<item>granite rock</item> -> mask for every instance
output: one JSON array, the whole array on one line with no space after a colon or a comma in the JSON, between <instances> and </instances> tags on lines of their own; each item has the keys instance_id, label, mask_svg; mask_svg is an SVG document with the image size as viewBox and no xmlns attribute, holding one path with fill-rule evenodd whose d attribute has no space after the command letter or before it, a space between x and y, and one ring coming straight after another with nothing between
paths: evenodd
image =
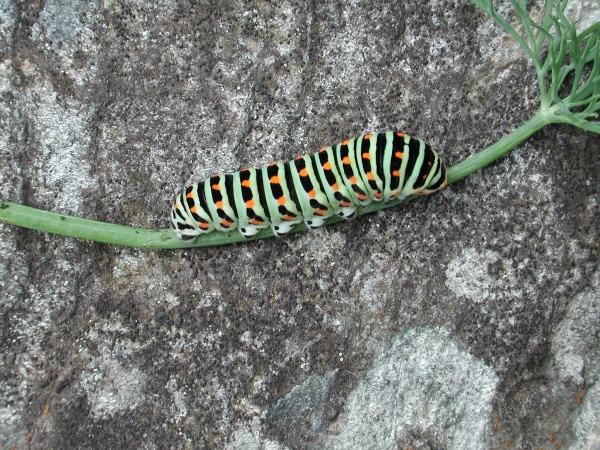
<instances>
[{"instance_id":1,"label":"granite rock","mask_svg":"<svg viewBox=\"0 0 600 450\"><path fill-rule=\"evenodd\" d=\"M549 126L497 162L434 196L309 233L230 246L192 250L150 252L91 243L0 224L0 448L242 448L247 449L346 448L597 448L599 440L599 308L598 241L600 147L597 136L568 126ZM467 0L339 2L255 1L3 0L0 4L0 197L28 205L99 220L148 228L167 227L171 198L186 183L216 173L285 160L366 132L397 129L430 142L451 166L499 139L534 115L539 98L532 68L518 45ZM600 18L597 1L572 2L570 13L583 26ZM541 0L530 2L530 14L540 15ZM494 2L509 13L508 0Z\"/></svg>"}]
</instances>

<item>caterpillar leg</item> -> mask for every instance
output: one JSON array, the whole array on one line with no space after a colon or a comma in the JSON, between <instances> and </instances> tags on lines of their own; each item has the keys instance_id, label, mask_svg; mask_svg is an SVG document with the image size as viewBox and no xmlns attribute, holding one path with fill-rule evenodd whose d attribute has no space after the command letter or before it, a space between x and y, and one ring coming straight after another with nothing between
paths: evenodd
<instances>
[{"instance_id":1,"label":"caterpillar leg","mask_svg":"<svg viewBox=\"0 0 600 450\"><path fill-rule=\"evenodd\" d=\"M336 210L336 215L346 219L350 219L356 216L356 206L353 207L346 207Z\"/></svg>"},{"instance_id":2,"label":"caterpillar leg","mask_svg":"<svg viewBox=\"0 0 600 450\"><path fill-rule=\"evenodd\" d=\"M280 222L282 223L275 224L271 224L271 228L275 236L280 237L282 237L291 231L296 224L298 222Z\"/></svg>"}]
</instances>

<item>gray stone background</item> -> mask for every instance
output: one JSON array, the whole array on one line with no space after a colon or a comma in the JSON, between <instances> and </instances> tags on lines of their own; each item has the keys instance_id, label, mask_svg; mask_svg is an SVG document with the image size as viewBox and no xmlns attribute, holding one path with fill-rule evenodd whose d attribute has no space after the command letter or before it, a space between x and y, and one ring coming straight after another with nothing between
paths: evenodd
<instances>
[{"instance_id":1,"label":"gray stone background","mask_svg":"<svg viewBox=\"0 0 600 450\"><path fill-rule=\"evenodd\" d=\"M191 250L150 252L92 243L0 225L0 448L122 448L335 449L600 448L600 277L598 273L599 136L562 125L544 129L501 160L435 196L312 232L232 246ZM282 1L0 0L0 190L1 198L67 214L147 228L167 227L171 197L188 182L216 173L291 158L366 132L397 128L431 143L451 166L502 137L534 114L539 99L531 65L513 40L467 0L310 2ZM600 18L596 0L572 1L568 12L582 28ZM532 1L531 14L539 16L542 1Z\"/></svg>"}]
</instances>

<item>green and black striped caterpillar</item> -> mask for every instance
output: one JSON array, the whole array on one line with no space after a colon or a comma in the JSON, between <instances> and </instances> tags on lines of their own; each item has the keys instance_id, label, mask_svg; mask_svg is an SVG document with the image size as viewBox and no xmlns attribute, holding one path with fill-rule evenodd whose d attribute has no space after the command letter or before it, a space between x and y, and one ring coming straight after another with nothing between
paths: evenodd
<instances>
[{"instance_id":1,"label":"green and black striped caterpillar","mask_svg":"<svg viewBox=\"0 0 600 450\"><path fill-rule=\"evenodd\" d=\"M177 195L171 213L173 230L182 240L191 240L202 234L216 230L226 232L237 228L244 237L250 238L269 225L276 236L282 236L303 220L310 229L318 227L335 214L345 218L353 217L359 205L367 205L374 201L387 201L419 194L429 194L448 186L447 169L438 154L422 141L397 132L374 133L342 142L334 147L327 147L312 155L307 155L285 163L280 162L256 169L244 169L235 173L215 175L199 183L192 184Z\"/></svg>"}]
</instances>

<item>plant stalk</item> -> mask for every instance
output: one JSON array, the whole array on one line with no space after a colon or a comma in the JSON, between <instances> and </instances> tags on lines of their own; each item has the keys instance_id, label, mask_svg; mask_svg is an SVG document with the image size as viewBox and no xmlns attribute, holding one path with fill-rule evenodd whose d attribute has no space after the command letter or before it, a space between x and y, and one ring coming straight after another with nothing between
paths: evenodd
<instances>
[{"instance_id":1,"label":"plant stalk","mask_svg":"<svg viewBox=\"0 0 600 450\"><path fill-rule=\"evenodd\" d=\"M546 109L542 109L535 114L532 118L495 143L485 149L450 168L448 172L449 184L453 183L488 165L519 145L545 126L552 123L557 123L561 122L553 112L557 107Z\"/></svg>"},{"instance_id":2,"label":"plant stalk","mask_svg":"<svg viewBox=\"0 0 600 450\"><path fill-rule=\"evenodd\" d=\"M0 223L20 226L40 231L109 244L147 249L169 249L214 246L248 241L237 230L226 233L216 231L211 233L199 236L194 242L183 242L169 229L151 230L107 223L55 213L0 200ZM557 117L550 110L538 112L535 116L493 145L450 168L448 172L449 183L455 182L496 160L521 143L547 124L558 122ZM386 203L382 202L373 203L359 210L357 215L362 215L398 205L402 201L394 200ZM265 229L250 240L262 239L273 236L271 229ZM305 224L300 224L293 228L292 233L306 230ZM345 220L336 216L329 219L327 225Z\"/></svg>"}]
</instances>

